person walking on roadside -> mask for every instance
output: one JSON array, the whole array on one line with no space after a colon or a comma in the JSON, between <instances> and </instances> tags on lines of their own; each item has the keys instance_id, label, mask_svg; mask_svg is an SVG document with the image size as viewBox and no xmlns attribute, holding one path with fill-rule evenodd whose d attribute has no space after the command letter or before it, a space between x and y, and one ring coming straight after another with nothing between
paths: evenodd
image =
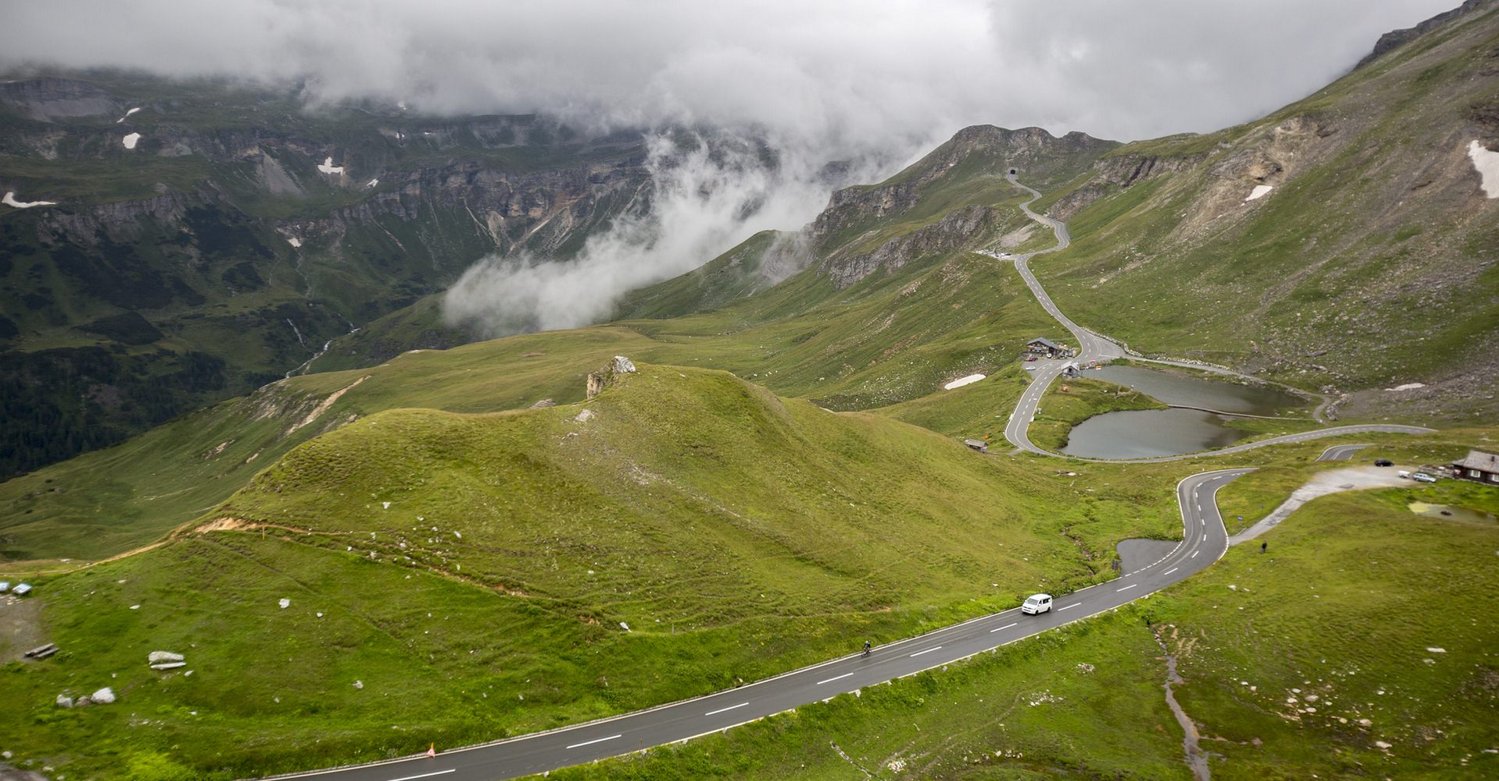
<instances>
[{"instance_id":1,"label":"person walking on roadside","mask_svg":"<svg viewBox=\"0 0 1499 781\"><path fill-rule=\"evenodd\" d=\"M1261 546L1261 550L1262 554L1266 552L1268 543L1266 542L1262 542Z\"/></svg>"}]
</instances>

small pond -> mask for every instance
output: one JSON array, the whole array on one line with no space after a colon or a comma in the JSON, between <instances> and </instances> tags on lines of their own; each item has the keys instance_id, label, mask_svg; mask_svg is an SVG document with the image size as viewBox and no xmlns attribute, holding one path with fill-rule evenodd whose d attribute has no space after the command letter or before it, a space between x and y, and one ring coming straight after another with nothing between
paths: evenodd
<instances>
[{"instance_id":1,"label":"small pond","mask_svg":"<svg viewBox=\"0 0 1499 781\"><path fill-rule=\"evenodd\" d=\"M1072 429L1064 453L1081 457L1119 459L1176 455L1226 447L1249 434L1226 426L1229 419L1200 409L1252 415L1271 416L1305 406L1305 400L1295 394L1271 387L1251 386L1134 366L1107 366L1100 370L1084 372L1084 377L1103 380L1135 389L1167 404L1201 409L1179 408L1112 412L1090 418Z\"/></svg>"},{"instance_id":2,"label":"small pond","mask_svg":"<svg viewBox=\"0 0 1499 781\"><path fill-rule=\"evenodd\" d=\"M1407 507L1413 512L1420 515L1473 523L1492 523L1499 522L1494 515L1465 508L1421 502L1410 502Z\"/></svg>"},{"instance_id":3,"label":"small pond","mask_svg":"<svg viewBox=\"0 0 1499 781\"><path fill-rule=\"evenodd\" d=\"M1202 378L1197 376L1128 365L1110 365L1098 370L1084 372L1083 377L1099 379L1132 388L1169 405L1193 407L1235 413L1270 416L1306 405L1305 400L1290 392L1271 386L1254 386Z\"/></svg>"}]
</instances>

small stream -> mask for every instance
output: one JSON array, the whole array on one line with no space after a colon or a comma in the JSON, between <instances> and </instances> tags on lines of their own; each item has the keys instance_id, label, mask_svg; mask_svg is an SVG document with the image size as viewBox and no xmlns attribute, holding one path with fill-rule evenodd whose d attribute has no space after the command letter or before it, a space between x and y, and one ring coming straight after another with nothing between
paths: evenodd
<instances>
[{"instance_id":1,"label":"small stream","mask_svg":"<svg viewBox=\"0 0 1499 781\"><path fill-rule=\"evenodd\" d=\"M1063 453L1082 457L1116 459L1178 455L1224 447L1250 435L1226 425L1230 418L1205 409L1242 415L1271 417L1305 405L1305 401L1290 392L1268 387L1245 385L1135 366L1121 365L1085 372L1083 377L1099 379L1132 388L1169 405L1172 409L1119 411L1095 416L1073 428Z\"/></svg>"},{"instance_id":2,"label":"small stream","mask_svg":"<svg viewBox=\"0 0 1499 781\"><path fill-rule=\"evenodd\" d=\"M1167 664L1167 678L1163 687L1167 704L1184 731L1183 743L1186 761L1193 774L1195 781L1210 781L1210 772L1207 754L1200 748L1200 737L1195 724L1180 705L1174 696L1173 685L1184 682L1177 671L1177 659L1168 649L1160 635L1159 628L1154 628L1153 633L1156 641L1162 650Z\"/></svg>"}]
</instances>

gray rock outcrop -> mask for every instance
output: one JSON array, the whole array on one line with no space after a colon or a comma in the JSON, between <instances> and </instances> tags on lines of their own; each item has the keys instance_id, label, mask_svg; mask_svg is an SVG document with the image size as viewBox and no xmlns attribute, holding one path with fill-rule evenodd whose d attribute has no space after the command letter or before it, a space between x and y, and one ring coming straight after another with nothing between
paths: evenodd
<instances>
[{"instance_id":1,"label":"gray rock outcrop","mask_svg":"<svg viewBox=\"0 0 1499 781\"><path fill-rule=\"evenodd\" d=\"M587 376L586 398L592 399L605 389L617 382L622 375L637 372L636 368L632 361L624 356L616 356L604 368Z\"/></svg>"}]
</instances>

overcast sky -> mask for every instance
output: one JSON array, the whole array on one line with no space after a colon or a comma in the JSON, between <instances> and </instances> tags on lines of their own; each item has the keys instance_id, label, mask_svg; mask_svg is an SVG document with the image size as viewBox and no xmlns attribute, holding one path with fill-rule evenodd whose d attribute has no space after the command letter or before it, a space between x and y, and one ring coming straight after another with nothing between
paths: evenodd
<instances>
[{"instance_id":1,"label":"overcast sky","mask_svg":"<svg viewBox=\"0 0 1499 781\"><path fill-rule=\"evenodd\" d=\"M577 326L607 317L623 292L680 274L713 258L760 229L798 229L826 205L831 185L818 175L828 161L850 161L852 181L877 181L967 125L1041 126L1059 135L1072 129L1120 141L1216 129L1258 117L1314 91L1348 70L1383 34L1456 6L1459 0L865 0L855 2L671 0L95 0L0 0L0 70L24 65L121 66L175 76L230 75L265 81L307 79L309 106L353 97L400 101L419 111L447 113L551 113L594 128L701 124L768 143L779 152L774 169L752 154L686 154L663 135L652 138L649 165L656 184L651 213L616 221L610 231L591 237L578 258L491 257L478 260L448 293L446 314L487 334Z\"/></svg>"},{"instance_id":2,"label":"overcast sky","mask_svg":"<svg viewBox=\"0 0 1499 781\"><path fill-rule=\"evenodd\" d=\"M501 0L40 0L5 3L0 15L0 67L33 61L71 66L119 65L176 75L235 74L259 78L312 77L315 97L378 96L434 111L548 111L639 125L692 119L718 124L753 123L814 143L886 144L896 137L945 137L966 124L1037 125L1123 140L1218 128L1260 115L1314 90L1351 66L1384 31L1412 24L1458 4L1455 0L954 0L828 2L777 0L732 3L700 0L549 0L525 3Z\"/></svg>"}]
</instances>

